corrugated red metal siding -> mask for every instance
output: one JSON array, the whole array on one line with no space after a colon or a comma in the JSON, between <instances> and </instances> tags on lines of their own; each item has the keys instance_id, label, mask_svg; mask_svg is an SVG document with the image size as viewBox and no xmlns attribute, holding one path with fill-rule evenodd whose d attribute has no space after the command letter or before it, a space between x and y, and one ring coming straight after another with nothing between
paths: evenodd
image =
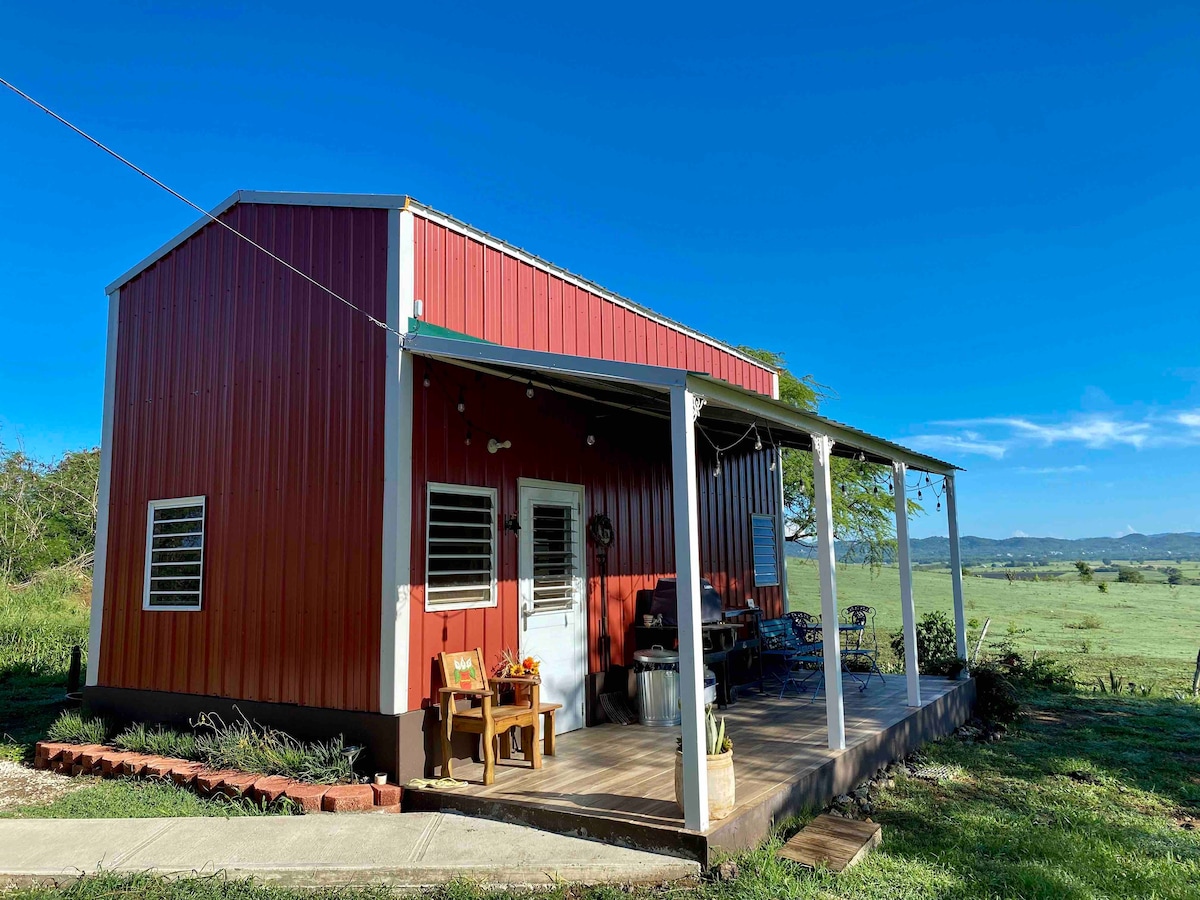
<instances>
[{"instance_id":1,"label":"corrugated red metal siding","mask_svg":"<svg viewBox=\"0 0 1200 900\"><path fill-rule=\"evenodd\" d=\"M774 372L615 303L468 236L416 214L415 219L415 297L424 301L424 321L507 346L694 370L772 397Z\"/></svg>"},{"instance_id":2,"label":"corrugated red metal siding","mask_svg":"<svg viewBox=\"0 0 1200 900\"><path fill-rule=\"evenodd\" d=\"M498 524L518 509L518 477L585 485L585 516L605 511L614 523L616 540L609 557L609 618L614 660L629 659L636 591L674 572L670 447L668 423L632 413L620 413L540 390L531 401L521 385L438 363L422 364L433 385L423 389L418 377L414 401L414 486L409 709L428 703L437 652L482 647L489 662L505 648L519 646L517 589L518 538L499 530L499 605L493 609L425 613L426 486L429 481L492 487L498 491ZM768 471L769 454L750 450L725 456L721 478L711 477L711 448L700 446L701 570L732 604L750 596L773 613L781 610L780 588L753 588L750 512L775 513L777 473ZM590 668L598 668L595 646L599 619L599 591L594 554L588 550ZM465 444L467 424L454 408L461 388L474 429L471 446ZM486 451L487 431L513 443L512 449L491 455ZM589 430L598 437L594 447L585 445Z\"/></svg>"},{"instance_id":3,"label":"corrugated red metal siding","mask_svg":"<svg viewBox=\"0 0 1200 900\"><path fill-rule=\"evenodd\" d=\"M357 710L379 709L379 667L385 332L216 225L210 225L121 289L107 574L100 684ZM382 320L386 316L387 210L240 205L224 215L229 223ZM193 495L208 497L203 611L195 612L142 611L147 501Z\"/></svg>"}]
</instances>

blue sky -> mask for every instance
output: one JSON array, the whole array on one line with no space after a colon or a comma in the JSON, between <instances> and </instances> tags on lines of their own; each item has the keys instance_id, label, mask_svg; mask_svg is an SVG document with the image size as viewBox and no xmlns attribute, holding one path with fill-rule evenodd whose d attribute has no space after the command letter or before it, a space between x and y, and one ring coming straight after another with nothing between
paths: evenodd
<instances>
[{"instance_id":1,"label":"blue sky","mask_svg":"<svg viewBox=\"0 0 1200 900\"><path fill-rule=\"evenodd\" d=\"M1200 9L1195 4L895 3L654 9L653 5L319 4L28 5L7 10L0 40L1 73L206 207L240 188L408 193L726 341L772 348L837 392L824 408L831 416L959 462L963 532L998 537L1021 533L1070 537L1200 529L1200 118ZM6 340L0 359L0 439L46 457L98 442L105 330L104 285L194 219L193 213L8 93L0 97L0 307ZM945 533L944 520L934 514L914 522L914 535Z\"/></svg>"}]
</instances>

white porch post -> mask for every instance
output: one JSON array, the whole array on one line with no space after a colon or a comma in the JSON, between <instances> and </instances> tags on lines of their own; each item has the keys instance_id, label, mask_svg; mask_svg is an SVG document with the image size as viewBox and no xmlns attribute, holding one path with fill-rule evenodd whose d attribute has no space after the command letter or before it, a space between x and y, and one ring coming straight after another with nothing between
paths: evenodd
<instances>
[{"instance_id":1,"label":"white porch post","mask_svg":"<svg viewBox=\"0 0 1200 900\"><path fill-rule=\"evenodd\" d=\"M956 639L956 656L965 661L968 653L962 570L956 500L955 478L953 474L947 474L945 478L945 493L947 504L947 510L952 588Z\"/></svg>"},{"instance_id":2,"label":"white porch post","mask_svg":"<svg viewBox=\"0 0 1200 900\"><path fill-rule=\"evenodd\" d=\"M844 704L841 667L839 619L836 588L836 564L833 521L830 464L833 441L824 434L812 434L814 470L814 509L818 543L818 554L828 742L829 749L842 750L846 748L845 737Z\"/></svg>"},{"instance_id":3,"label":"white porch post","mask_svg":"<svg viewBox=\"0 0 1200 900\"><path fill-rule=\"evenodd\" d=\"M671 389L672 468L675 559L677 586L683 765L683 798L685 828L702 832L709 827L707 785L707 766L704 725L702 644L700 626L700 585L695 442L695 420L704 401L685 387L677 386Z\"/></svg>"},{"instance_id":4,"label":"white porch post","mask_svg":"<svg viewBox=\"0 0 1200 900\"><path fill-rule=\"evenodd\" d=\"M899 572L905 655L905 669L907 685L907 706L917 707L921 706L921 697L916 632L915 610L912 588L912 578L905 482L907 467L903 462L893 462L896 525L897 557Z\"/></svg>"}]
</instances>

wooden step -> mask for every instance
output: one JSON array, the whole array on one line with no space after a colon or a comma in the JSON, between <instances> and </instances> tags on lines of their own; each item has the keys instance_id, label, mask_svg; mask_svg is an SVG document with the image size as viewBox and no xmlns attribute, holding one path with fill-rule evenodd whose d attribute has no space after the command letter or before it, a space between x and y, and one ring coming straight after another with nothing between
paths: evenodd
<instances>
[{"instance_id":1,"label":"wooden step","mask_svg":"<svg viewBox=\"0 0 1200 900\"><path fill-rule=\"evenodd\" d=\"M877 823L854 820L826 814L817 817L779 849L778 855L782 858L791 860L810 868L823 866L836 873L842 872L864 859L882 840L882 827Z\"/></svg>"}]
</instances>

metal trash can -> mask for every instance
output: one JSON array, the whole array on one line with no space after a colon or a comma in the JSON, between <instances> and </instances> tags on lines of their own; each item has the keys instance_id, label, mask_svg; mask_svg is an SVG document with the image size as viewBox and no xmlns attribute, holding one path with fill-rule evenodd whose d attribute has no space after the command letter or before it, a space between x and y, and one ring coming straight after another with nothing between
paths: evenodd
<instances>
[{"instance_id":1,"label":"metal trash can","mask_svg":"<svg viewBox=\"0 0 1200 900\"><path fill-rule=\"evenodd\" d=\"M707 705L717 703L717 678L715 672L706 666L703 671L703 683L704 687L703 696L703 702Z\"/></svg>"},{"instance_id":2,"label":"metal trash can","mask_svg":"<svg viewBox=\"0 0 1200 900\"><path fill-rule=\"evenodd\" d=\"M644 726L672 726L681 724L679 696L679 653L660 647L645 650L639 650L634 652L634 670L636 674L639 717Z\"/></svg>"}]
</instances>

